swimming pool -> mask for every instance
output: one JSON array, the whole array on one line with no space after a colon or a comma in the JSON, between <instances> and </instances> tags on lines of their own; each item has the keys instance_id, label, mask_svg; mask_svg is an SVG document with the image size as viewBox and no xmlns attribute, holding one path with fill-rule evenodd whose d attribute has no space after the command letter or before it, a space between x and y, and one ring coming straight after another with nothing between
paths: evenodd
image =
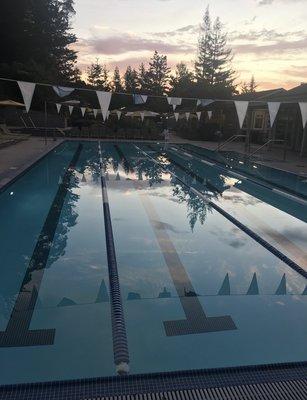
<instances>
[{"instance_id":1,"label":"swimming pool","mask_svg":"<svg viewBox=\"0 0 307 400\"><path fill-rule=\"evenodd\" d=\"M274 182L263 184L240 171L231 170L189 146L122 142L66 141L50 153L0 194L0 385L116 376L123 373L136 374L298 362L307 360L306 336L307 332L307 247L306 202L300 191L274 189Z\"/></svg>"}]
</instances>

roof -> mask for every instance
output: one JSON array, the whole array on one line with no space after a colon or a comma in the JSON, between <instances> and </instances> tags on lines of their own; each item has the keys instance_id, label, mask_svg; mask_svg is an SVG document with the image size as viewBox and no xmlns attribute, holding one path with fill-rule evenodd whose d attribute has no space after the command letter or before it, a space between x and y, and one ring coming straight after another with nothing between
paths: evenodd
<instances>
[{"instance_id":1,"label":"roof","mask_svg":"<svg viewBox=\"0 0 307 400\"><path fill-rule=\"evenodd\" d=\"M235 100L259 101L264 100L269 100L273 97L281 95L288 92L283 88L277 88L279 89L274 89L262 91L257 91L259 92L241 94L237 96L235 96Z\"/></svg>"},{"instance_id":2,"label":"roof","mask_svg":"<svg viewBox=\"0 0 307 400\"><path fill-rule=\"evenodd\" d=\"M263 91L252 93L242 94L234 97L234 100L258 101L262 101L264 102L268 101L295 102L307 102L307 83L302 83L302 84L289 90L286 90L282 88L275 89Z\"/></svg>"}]
</instances>

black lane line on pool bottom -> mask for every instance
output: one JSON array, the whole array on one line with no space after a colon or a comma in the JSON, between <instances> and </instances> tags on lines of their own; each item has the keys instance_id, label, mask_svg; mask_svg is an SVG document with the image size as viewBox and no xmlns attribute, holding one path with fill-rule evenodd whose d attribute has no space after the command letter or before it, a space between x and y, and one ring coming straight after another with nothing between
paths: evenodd
<instances>
[{"instance_id":1,"label":"black lane line on pool bottom","mask_svg":"<svg viewBox=\"0 0 307 400\"><path fill-rule=\"evenodd\" d=\"M307 279L307 271L306 271L296 263L281 252L276 248L250 229L228 213L220 207L210 200L205 195L189 185L182 180L174 173L162 165L156 160L143 150L136 146L136 148L149 158L153 160L157 164L165 171L169 173L175 177L179 181L187 187L198 196L200 197L208 204L227 219L241 230L282 261L306 279ZM178 167L188 175L196 175L193 173L185 167L179 164L178 163ZM155 150L157 154L161 153Z\"/></svg>"},{"instance_id":2,"label":"black lane line on pool bottom","mask_svg":"<svg viewBox=\"0 0 307 400\"><path fill-rule=\"evenodd\" d=\"M121 295L118 271L112 224L107 191L107 187L102 160L101 146L99 142L99 159L101 171L101 180L104 220L106 242L108 265L110 291L111 305L112 334L113 340L113 348L114 360L118 374L123 375L129 373L129 353L124 314Z\"/></svg>"},{"instance_id":3,"label":"black lane line on pool bottom","mask_svg":"<svg viewBox=\"0 0 307 400\"><path fill-rule=\"evenodd\" d=\"M66 196L68 191L75 167L83 147L80 143L63 177L62 182L59 186L42 229L39 236L27 269L17 298L5 331L0 333L0 347L14 347L53 345L56 329L29 330L30 325L36 302L52 244Z\"/></svg>"},{"instance_id":4,"label":"black lane line on pool bottom","mask_svg":"<svg viewBox=\"0 0 307 400\"><path fill-rule=\"evenodd\" d=\"M167 336L177 336L235 330L238 329L230 315L209 317L205 313L201 303L196 293L192 283L169 235L167 230L159 220L159 217L149 197L146 193L142 192L139 196L153 230L177 292L178 296L186 318L182 320L178 320L164 321L164 328ZM134 171L134 168L118 146L116 144L115 148L122 163L128 166L130 171ZM138 183L134 183L135 189L139 189Z\"/></svg>"}]
</instances>

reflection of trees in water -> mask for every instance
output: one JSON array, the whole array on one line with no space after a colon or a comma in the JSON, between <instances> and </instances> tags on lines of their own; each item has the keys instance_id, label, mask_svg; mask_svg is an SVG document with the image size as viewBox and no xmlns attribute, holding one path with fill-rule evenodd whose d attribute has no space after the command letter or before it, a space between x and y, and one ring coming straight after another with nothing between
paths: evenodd
<instances>
[{"instance_id":1,"label":"reflection of trees in water","mask_svg":"<svg viewBox=\"0 0 307 400\"><path fill-rule=\"evenodd\" d=\"M145 160L145 158L140 160L135 164L135 170L137 171L138 175L140 178L144 175L148 181L151 188L154 184L159 184L163 182L163 171L161 167L153 163L150 159L146 158Z\"/></svg>"},{"instance_id":2,"label":"reflection of trees in water","mask_svg":"<svg viewBox=\"0 0 307 400\"><path fill-rule=\"evenodd\" d=\"M173 183L174 186L173 191L173 195L177 198L179 203L187 203L187 216L192 231L193 231L197 222L198 220L202 226L205 222L208 211L212 211L210 205L206 204L202 199L192 192L191 192L189 188L182 184L177 183Z\"/></svg>"}]
</instances>

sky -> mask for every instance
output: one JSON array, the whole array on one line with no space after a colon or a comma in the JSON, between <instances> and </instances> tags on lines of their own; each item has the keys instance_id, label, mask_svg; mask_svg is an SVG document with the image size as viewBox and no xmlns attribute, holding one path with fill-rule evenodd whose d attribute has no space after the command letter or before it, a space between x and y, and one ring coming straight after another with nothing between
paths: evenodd
<instances>
[{"instance_id":1,"label":"sky","mask_svg":"<svg viewBox=\"0 0 307 400\"><path fill-rule=\"evenodd\" d=\"M307 13L306 0L105 0L75 0L76 15L73 22L73 29L79 39L75 47L79 54L79 66L84 74L86 67L98 57L101 63L106 63L110 70L117 65L123 72L128 64L136 67L142 62L147 62L155 50L167 55L169 65L173 70L178 62L184 61L192 68L196 55L200 24L207 5L213 18L219 16L228 34L228 40L234 54L233 66L237 73L237 84L249 80L254 75L259 89L268 89L282 87L287 89L307 81Z\"/></svg>"}]
</instances>

